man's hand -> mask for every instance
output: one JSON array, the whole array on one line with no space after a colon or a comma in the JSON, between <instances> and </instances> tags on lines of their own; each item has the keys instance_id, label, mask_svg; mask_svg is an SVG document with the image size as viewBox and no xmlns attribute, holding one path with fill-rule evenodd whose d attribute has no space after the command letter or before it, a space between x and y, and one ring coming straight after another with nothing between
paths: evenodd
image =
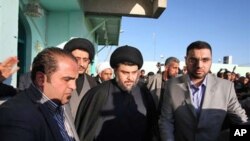
<instances>
[{"instance_id":1,"label":"man's hand","mask_svg":"<svg viewBox=\"0 0 250 141\"><path fill-rule=\"evenodd\" d=\"M19 70L19 67L16 66L19 61L15 55L14 57L10 57L5 60L1 63L0 64L0 82L4 81L6 79L11 76L11 75Z\"/></svg>"}]
</instances>

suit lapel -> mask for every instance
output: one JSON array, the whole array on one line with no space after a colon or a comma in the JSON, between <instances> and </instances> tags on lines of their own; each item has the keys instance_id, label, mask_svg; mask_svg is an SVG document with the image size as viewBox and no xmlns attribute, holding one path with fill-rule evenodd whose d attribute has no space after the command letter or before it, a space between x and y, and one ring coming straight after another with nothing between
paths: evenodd
<instances>
[{"instance_id":1,"label":"suit lapel","mask_svg":"<svg viewBox=\"0 0 250 141\"><path fill-rule=\"evenodd\" d=\"M214 100L213 99L214 92L216 88L216 81L212 75L208 74L207 77L206 89L204 94L202 103L201 107L200 116L198 124L198 127L203 126L201 125L205 123L206 125L206 121L203 120L207 118L204 117L208 116L205 114L207 113L203 111L205 110L209 107L211 107L210 105L214 103L210 103Z\"/></svg>"},{"instance_id":2,"label":"suit lapel","mask_svg":"<svg viewBox=\"0 0 250 141\"><path fill-rule=\"evenodd\" d=\"M55 141L59 141L63 140L63 138L60 132L60 130L56 122L50 114L46 105L42 104L40 104L39 107L41 111L42 115L43 114L45 121L46 119L47 124L49 127L50 131L51 131L53 136L54 136Z\"/></svg>"},{"instance_id":3,"label":"suit lapel","mask_svg":"<svg viewBox=\"0 0 250 141\"><path fill-rule=\"evenodd\" d=\"M207 81L205 93L203 97L203 101L201 107L202 105L202 109L207 108L205 107L210 107L209 104L210 106L212 99L213 101L212 96L214 95L214 91L216 88L216 81L212 75L208 74L207 79Z\"/></svg>"},{"instance_id":4,"label":"suit lapel","mask_svg":"<svg viewBox=\"0 0 250 141\"><path fill-rule=\"evenodd\" d=\"M185 101L188 107L188 108L194 117L197 118L197 115L194 107L191 101L191 99L189 94L191 93L187 92L185 94Z\"/></svg>"},{"instance_id":5,"label":"suit lapel","mask_svg":"<svg viewBox=\"0 0 250 141\"><path fill-rule=\"evenodd\" d=\"M194 117L195 118L197 119L197 115L194 107L191 100L189 86L188 81L189 81L187 77L187 75L184 75L182 78L182 86L181 86L184 91L185 99L185 103L186 103L189 110L192 114Z\"/></svg>"}]
</instances>

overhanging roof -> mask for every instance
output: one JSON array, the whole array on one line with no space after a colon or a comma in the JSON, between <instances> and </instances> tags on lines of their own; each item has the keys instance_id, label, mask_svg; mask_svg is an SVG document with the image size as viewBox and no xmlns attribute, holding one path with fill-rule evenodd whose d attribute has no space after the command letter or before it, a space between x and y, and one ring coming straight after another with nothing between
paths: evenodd
<instances>
[{"instance_id":1,"label":"overhanging roof","mask_svg":"<svg viewBox=\"0 0 250 141\"><path fill-rule=\"evenodd\" d=\"M98 39L98 45L118 45L119 39L121 19L122 16L142 17L153 18L158 18L165 9L166 7L167 0L68 0L64 1L60 0L40 0L40 4L48 11L63 11L82 10L85 15L95 29L95 35ZM99 24L103 24L101 28L95 28L101 25Z\"/></svg>"},{"instance_id":2,"label":"overhanging roof","mask_svg":"<svg viewBox=\"0 0 250 141\"><path fill-rule=\"evenodd\" d=\"M154 18L158 18L166 8L167 0L79 0L80 5L86 14L87 14L109 15L126 16L141 17Z\"/></svg>"}]
</instances>

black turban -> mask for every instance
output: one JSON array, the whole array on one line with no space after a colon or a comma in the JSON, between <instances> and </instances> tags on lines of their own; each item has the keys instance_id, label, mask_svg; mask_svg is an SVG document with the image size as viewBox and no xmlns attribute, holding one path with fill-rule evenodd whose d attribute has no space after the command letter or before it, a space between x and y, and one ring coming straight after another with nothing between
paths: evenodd
<instances>
[{"instance_id":1,"label":"black turban","mask_svg":"<svg viewBox=\"0 0 250 141\"><path fill-rule=\"evenodd\" d=\"M139 70L142 67L143 63L143 58L141 53L137 48L129 46L125 45L127 46L122 46L117 48L112 54L110 60L110 64L112 68L115 68L116 67L118 63L130 62L135 64L138 65Z\"/></svg>"},{"instance_id":2,"label":"black turban","mask_svg":"<svg viewBox=\"0 0 250 141\"><path fill-rule=\"evenodd\" d=\"M93 45L89 40L82 38L75 38L73 39L72 39L65 44L64 49L65 50L69 52L71 52L75 50L76 49L78 49L86 51L89 53L89 58L92 63L93 57L94 59L95 50Z\"/></svg>"}]
</instances>

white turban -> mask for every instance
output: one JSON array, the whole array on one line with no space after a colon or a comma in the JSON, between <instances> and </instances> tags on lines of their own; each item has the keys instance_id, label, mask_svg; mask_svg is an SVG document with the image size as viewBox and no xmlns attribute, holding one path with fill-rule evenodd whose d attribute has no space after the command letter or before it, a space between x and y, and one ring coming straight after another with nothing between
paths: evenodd
<instances>
[{"instance_id":1,"label":"white turban","mask_svg":"<svg viewBox=\"0 0 250 141\"><path fill-rule=\"evenodd\" d=\"M108 68L111 68L112 69L109 63L110 62L101 62L103 63L98 64L97 69L97 74L101 73L102 71Z\"/></svg>"}]
</instances>

